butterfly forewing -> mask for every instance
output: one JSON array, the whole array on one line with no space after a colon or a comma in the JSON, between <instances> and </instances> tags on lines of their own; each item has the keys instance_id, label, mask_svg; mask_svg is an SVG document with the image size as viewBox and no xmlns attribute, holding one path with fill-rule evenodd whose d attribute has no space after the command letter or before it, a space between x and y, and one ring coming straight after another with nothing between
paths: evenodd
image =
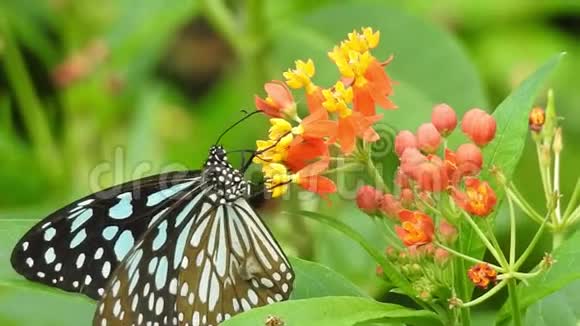
<instances>
[{"instance_id":1,"label":"butterfly forewing","mask_svg":"<svg viewBox=\"0 0 580 326\"><path fill-rule=\"evenodd\" d=\"M133 252L121 265L98 307L94 320L94 325L163 325L216 325L236 314L254 307L287 299L292 288L293 274L286 258L260 219L243 198L232 203L217 204L209 194L197 195L186 205L170 213L162 223L157 226L157 231L146 233ZM177 218L185 213L187 219ZM159 245L160 239L165 239L163 245ZM194 207L190 212L186 207Z\"/></svg>"},{"instance_id":2,"label":"butterfly forewing","mask_svg":"<svg viewBox=\"0 0 580 326\"><path fill-rule=\"evenodd\" d=\"M28 279L54 286L67 291L83 293L97 300L103 294L107 281L138 239L145 233L152 220L159 218L162 212L173 205L174 201L185 193L191 192L199 184L200 176L198 171L190 172L174 172L153 176L116 186L93 194L62 208L45 218L25 234L13 251L11 261L14 269Z\"/></svg>"}]
</instances>

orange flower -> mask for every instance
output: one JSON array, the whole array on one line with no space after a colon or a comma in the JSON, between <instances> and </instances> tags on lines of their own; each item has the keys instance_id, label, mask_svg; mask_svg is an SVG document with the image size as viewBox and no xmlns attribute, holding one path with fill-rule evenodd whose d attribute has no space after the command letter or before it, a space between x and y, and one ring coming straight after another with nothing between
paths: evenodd
<instances>
[{"instance_id":1,"label":"orange flower","mask_svg":"<svg viewBox=\"0 0 580 326\"><path fill-rule=\"evenodd\" d=\"M323 141L323 140L315 138L310 139L299 136L298 135L290 145L287 151L287 155L284 161L285 165L292 171L299 171L318 160L326 162L328 167L329 161L329 153L328 144Z\"/></svg>"},{"instance_id":2,"label":"orange flower","mask_svg":"<svg viewBox=\"0 0 580 326\"><path fill-rule=\"evenodd\" d=\"M358 137L368 142L373 142L379 139L378 135L372 127L374 123L375 123L383 117L379 115L370 117L371 116L365 116L357 112L352 112L351 114L343 118L339 118L338 125L337 137L343 153L348 155L354 150L356 143L356 138Z\"/></svg>"},{"instance_id":3,"label":"orange flower","mask_svg":"<svg viewBox=\"0 0 580 326\"><path fill-rule=\"evenodd\" d=\"M362 78L355 80L353 88L354 92L354 110L370 116L375 114L375 104L385 109L395 109L396 105L388 98L392 93L392 83L385 71L384 68L392 59L392 57L383 63L380 63L375 59L370 62L368 67Z\"/></svg>"},{"instance_id":4,"label":"orange flower","mask_svg":"<svg viewBox=\"0 0 580 326\"><path fill-rule=\"evenodd\" d=\"M401 221L401 226L395 226L395 230L400 239L403 241L404 245L409 247L412 246L424 245L429 243L433 240L434 230L434 224L432 218L420 211L412 211L404 209L404 210L399 211L399 217Z\"/></svg>"},{"instance_id":5,"label":"orange flower","mask_svg":"<svg viewBox=\"0 0 580 326\"><path fill-rule=\"evenodd\" d=\"M296 104L292 95L288 87L282 81L272 81L265 84L264 88L267 94L265 100L255 95L255 104L257 109L272 117L281 118L286 116L292 119L296 118Z\"/></svg>"},{"instance_id":6,"label":"orange flower","mask_svg":"<svg viewBox=\"0 0 580 326\"><path fill-rule=\"evenodd\" d=\"M465 183L465 192L461 192L456 189L453 189L453 197L457 204L470 214L482 217L489 215L493 210L497 200L495 193L488 183L484 181L483 182L476 178L466 178Z\"/></svg>"},{"instance_id":7,"label":"orange flower","mask_svg":"<svg viewBox=\"0 0 580 326\"><path fill-rule=\"evenodd\" d=\"M485 290L491 282L495 283L497 278L497 271L491 268L489 264L483 263L478 263L470 268L467 273L469 278L475 285Z\"/></svg>"}]
</instances>

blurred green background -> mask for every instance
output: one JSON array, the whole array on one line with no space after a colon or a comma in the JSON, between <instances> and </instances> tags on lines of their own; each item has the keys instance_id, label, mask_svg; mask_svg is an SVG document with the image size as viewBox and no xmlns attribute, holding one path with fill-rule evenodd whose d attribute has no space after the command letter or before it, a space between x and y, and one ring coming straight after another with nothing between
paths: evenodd
<instances>
[{"instance_id":1,"label":"blurred green background","mask_svg":"<svg viewBox=\"0 0 580 326\"><path fill-rule=\"evenodd\" d=\"M369 26L381 31L381 44L374 53L378 58L396 57L387 70L396 83L394 100L400 109L385 114L385 122L396 129L414 128L429 118L432 105L446 101L460 113L477 106L491 111L521 81L552 55L563 50L569 53L549 86L555 89L557 109L564 118L563 194L571 193L580 160L580 107L580 2L572 0L533 1L519 0L362 1L250 0L244 1L126 0L2 0L0 6L0 212L2 245L0 258L5 265L13 243L30 223L79 196L114 183L165 170L201 167L208 148L222 130L242 116L240 109L253 110L253 94L263 95L262 83L271 79L282 79L281 73L293 65L295 59L313 58L318 67L316 81L325 86L337 78L337 72L325 53L354 29ZM278 203L270 203L263 214L290 253L328 265L378 297L382 294L382 285L374 276L374 265L370 258L344 237L329 229L276 214ZM533 147L529 145L514 178L524 194L540 208L544 205ZM230 133L223 142L228 149L252 148L256 139L264 136L267 125L265 118L256 118ZM348 202L330 207L320 205L320 210L341 210L339 215L382 248L384 243L374 226ZM520 241L527 241L533 227L523 218ZM496 227L501 234L505 231L501 214ZM294 193L287 202L297 206L299 195ZM393 158L385 157L383 162L392 169ZM10 273L6 266L0 274L0 278ZM544 97L536 102L543 106Z\"/></svg>"}]
</instances>

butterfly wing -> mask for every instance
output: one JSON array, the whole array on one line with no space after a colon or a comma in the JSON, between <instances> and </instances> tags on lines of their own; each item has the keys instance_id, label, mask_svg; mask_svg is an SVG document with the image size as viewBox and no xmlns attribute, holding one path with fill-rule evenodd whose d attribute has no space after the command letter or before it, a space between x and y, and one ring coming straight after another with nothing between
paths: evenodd
<instances>
[{"instance_id":1,"label":"butterfly wing","mask_svg":"<svg viewBox=\"0 0 580 326\"><path fill-rule=\"evenodd\" d=\"M255 212L243 198L228 204L217 204L214 195L204 193L200 196L191 194L196 197L164 216L162 221L153 229L145 234L115 273L96 311L93 322L94 326L151 325L214 325L236 314L254 307L287 299L292 289L294 275L289 262L269 231Z\"/></svg>"},{"instance_id":2,"label":"butterfly wing","mask_svg":"<svg viewBox=\"0 0 580 326\"><path fill-rule=\"evenodd\" d=\"M137 241L164 211L168 210L177 199L199 187L201 178L199 171L162 173L161 174L122 184L87 196L53 213L38 223L25 234L13 250L11 261L13 268L28 279L39 282L71 292L79 292L95 299L100 298L110 276Z\"/></svg>"}]
</instances>

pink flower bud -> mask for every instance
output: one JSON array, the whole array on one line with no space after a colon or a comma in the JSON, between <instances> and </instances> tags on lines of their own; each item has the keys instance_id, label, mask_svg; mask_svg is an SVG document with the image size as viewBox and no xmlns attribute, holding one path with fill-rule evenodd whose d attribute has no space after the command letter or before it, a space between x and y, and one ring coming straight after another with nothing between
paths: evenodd
<instances>
[{"instance_id":1,"label":"pink flower bud","mask_svg":"<svg viewBox=\"0 0 580 326\"><path fill-rule=\"evenodd\" d=\"M400 195L400 201L403 206L408 207L413 203L414 198L414 194L412 190L408 188L404 188L406 189L402 189Z\"/></svg>"},{"instance_id":2,"label":"pink flower bud","mask_svg":"<svg viewBox=\"0 0 580 326\"><path fill-rule=\"evenodd\" d=\"M456 240L458 233L456 228L446 220L445 219L441 219L438 232L442 241L448 244L452 243Z\"/></svg>"},{"instance_id":3,"label":"pink flower bud","mask_svg":"<svg viewBox=\"0 0 580 326\"><path fill-rule=\"evenodd\" d=\"M449 182L445 167L441 159L437 156L429 155L429 159L417 166L413 173L413 177L420 189L427 192L438 192L446 189Z\"/></svg>"},{"instance_id":4,"label":"pink flower bud","mask_svg":"<svg viewBox=\"0 0 580 326\"><path fill-rule=\"evenodd\" d=\"M457 124L457 116L455 112L449 105L443 103L437 105L433 107L431 118L432 123L439 132L444 136L449 135L455 128Z\"/></svg>"},{"instance_id":5,"label":"pink flower bud","mask_svg":"<svg viewBox=\"0 0 580 326\"><path fill-rule=\"evenodd\" d=\"M462 120L462 130L476 145L483 146L489 143L495 137L496 127L496 122L493 116L482 110L477 108L474 108L465 113Z\"/></svg>"},{"instance_id":6,"label":"pink flower bud","mask_svg":"<svg viewBox=\"0 0 580 326\"><path fill-rule=\"evenodd\" d=\"M398 168L395 177L395 182L401 189L410 188L409 177L405 174L401 168Z\"/></svg>"},{"instance_id":7,"label":"pink flower bud","mask_svg":"<svg viewBox=\"0 0 580 326\"><path fill-rule=\"evenodd\" d=\"M450 255L447 251L441 248L437 248L435 251L434 256L434 261L439 265L444 265L449 261Z\"/></svg>"},{"instance_id":8,"label":"pink flower bud","mask_svg":"<svg viewBox=\"0 0 580 326\"><path fill-rule=\"evenodd\" d=\"M441 143L442 138L440 133L432 123L425 123L420 126L417 131L417 143L419 148L427 153L431 153L435 152Z\"/></svg>"},{"instance_id":9,"label":"pink flower bud","mask_svg":"<svg viewBox=\"0 0 580 326\"><path fill-rule=\"evenodd\" d=\"M398 156L401 157L406 148L417 148L417 140L415 136L412 132L407 130L404 130L399 132L395 138L394 142L395 144L395 151Z\"/></svg>"},{"instance_id":10,"label":"pink flower bud","mask_svg":"<svg viewBox=\"0 0 580 326\"><path fill-rule=\"evenodd\" d=\"M390 217L394 217L398 216L398 212L402 209L401 204L392 194L385 194L382 199L379 208L381 212Z\"/></svg>"},{"instance_id":11,"label":"pink flower bud","mask_svg":"<svg viewBox=\"0 0 580 326\"><path fill-rule=\"evenodd\" d=\"M356 198L357 206L364 212L368 214L372 214L376 213L381 203L383 196L381 192L371 186L365 185L358 189Z\"/></svg>"},{"instance_id":12,"label":"pink flower bud","mask_svg":"<svg viewBox=\"0 0 580 326\"><path fill-rule=\"evenodd\" d=\"M480 171L482 167L483 161L482 153L479 147L475 145L470 143L466 143L459 146L456 152L456 159L457 165L462 175L476 175Z\"/></svg>"},{"instance_id":13,"label":"pink flower bud","mask_svg":"<svg viewBox=\"0 0 580 326\"><path fill-rule=\"evenodd\" d=\"M416 148L407 148L403 153L400 159L401 161L401 168L404 173L409 176L412 176L415 169L419 165L427 160L425 156Z\"/></svg>"}]
</instances>

